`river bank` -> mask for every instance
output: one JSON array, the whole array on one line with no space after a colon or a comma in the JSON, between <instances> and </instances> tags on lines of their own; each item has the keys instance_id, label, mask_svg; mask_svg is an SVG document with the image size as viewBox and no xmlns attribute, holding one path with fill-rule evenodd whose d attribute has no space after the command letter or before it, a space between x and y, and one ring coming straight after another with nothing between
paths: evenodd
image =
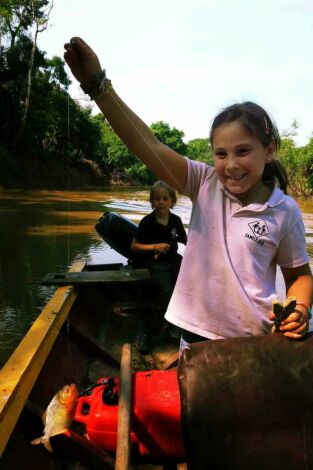
<instances>
[{"instance_id":1,"label":"river bank","mask_svg":"<svg viewBox=\"0 0 313 470\"><path fill-rule=\"evenodd\" d=\"M138 183L100 166L95 161L84 158L74 160L69 157L60 158L51 156L36 158L19 158L6 152L0 146L0 190L13 189L27 190L46 189L75 189L80 188L85 189L109 186L137 186Z\"/></svg>"},{"instance_id":2,"label":"river bank","mask_svg":"<svg viewBox=\"0 0 313 470\"><path fill-rule=\"evenodd\" d=\"M1 152L0 159L1 172L0 173L0 187L4 189L66 189L75 187L96 186L102 186L110 184L110 176L104 174L98 165L93 161L85 159L81 159L73 161L69 158L55 158L51 157L29 158L20 158Z\"/></svg>"}]
</instances>

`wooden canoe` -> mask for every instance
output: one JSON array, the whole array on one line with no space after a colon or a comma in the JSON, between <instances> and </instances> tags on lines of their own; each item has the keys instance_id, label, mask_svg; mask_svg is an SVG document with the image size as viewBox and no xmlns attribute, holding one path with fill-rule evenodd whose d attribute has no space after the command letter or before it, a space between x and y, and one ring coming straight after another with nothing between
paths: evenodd
<instances>
[{"instance_id":1,"label":"wooden canoe","mask_svg":"<svg viewBox=\"0 0 313 470\"><path fill-rule=\"evenodd\" d=\"M121 353L123 345L134 343L141 316L141 310L145 307L151 305L152 295L148 270L133 270L130 275L120 270L120 265L88 265L84 263L75 263L71 270L72 279L62 275L49 281L60 285L53 296L0 372L0 468L10 469L71 469L104 469L125 468L115 461L115 456L107 454L91 445L74 432L70 437L56 436L52 438L58 452L51 454L41 446L32 446L29 441L41 435L43 427L41 417L54 394L65 384L74 382L80 388L93 384L101 377L108 375L119 375L121 368ZM150 355L142 356L132 347L132 370L165 369L175 367L177 363L179 339L172 339L162 331L153 341ZM132 468L152 469L171 468L185 468L182 462L159 462L155 464L146 461L137 463ZM122 366L127 376L127 358L123 357ZM76 272L83 275L74 277Z\"/></svg>"},{"instance_id":2,"label":"wooden canoe","mask_svg":"<svg viewBox=\"0 0 313 470\"><path fill-rule=\"evenodd\" d=\"M171 339L165 332L153 338L150 355L143 356L130 346L134 341L141 321L141 313L146 307L153 308L154 298L148 270L133 270L130 274L120 269L120 265L90 265L75 263L70 273L50 274L44 278L44 283L54 283L60 286L0 372L0 469L9 470L75 469L134 470L182 470L186 468L184 462L174 460L168 461L131 460L129 441L130 413L130 371L176 368L178 355L178 340ZM280 335L269 335L204 342L192 345L183 354L178 373L180 387L184 428L185 446L199 469L249 470L253 460L253 468L260 470L305 470L313 467L313 400L311 391L313 382L313 334L300 341L292 341ZM74 382L81 391L101 378L119 374L124 385L119 396L124 398L119 405L118 442L116 455L107 453L96 447L74 430L67 435L54 436L51 440L55 452L51 455L42 445L32 446L30 441L42 435L42 415L51 399L62 386Z\"/></svg>"}]
</instances>

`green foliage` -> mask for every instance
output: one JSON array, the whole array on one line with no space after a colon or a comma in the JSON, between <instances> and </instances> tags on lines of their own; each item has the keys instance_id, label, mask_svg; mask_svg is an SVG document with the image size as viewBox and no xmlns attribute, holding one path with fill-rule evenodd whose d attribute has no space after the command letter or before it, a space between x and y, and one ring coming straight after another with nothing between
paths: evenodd
<instances>
[{"instance_id":1,"label":"green foliage","mask_svg":"<svg viewBox=\"0 0 313 470\"><path fill-rule=\"evenodd\" d=\"M90 109L83 109L68 96L67 91L70 81L65 71L63 59L56 57L47 60L44 53L37 48L34 59L30 107L25 126L22 139L16 151L20 158L37 158L50 155L76 159L86 158L96 153L100 136L100 127L92 121ZM12 145L23 114L32 45L32 40L28 37L27 30L32 24L30 10L32 2L22 2L5 0L0 0L1 12L5 13L7 20L0 22L0 34L9 36L16 33L13 41L7 41L7 47L2 47L0 58L0 143L9 149ZM43 9L49 2L45 0L35 2L35 9L36 21L44 20L45 14Z\"/></svg>"},{"instance_id":2,"label":"green foliage","mask_svg":"<svg viewBox=\"0 0 313 470\"><path fill-rule=\"evenodd\" d=\"M187 147L188 156L192 159L204 162L210 165L214 164L213 163L213 159L211 146L209 142L209 139L197 138L199 139L194 139L188 142Z\"/></svg>"},{"instance_id":3,"label":"green foliage","mask_svg":"<svg viewBox=\"0 0 313 470\"><path fill-rule=\"evenodd\" d=\"M147 169L145 165L139 161L135 155L131 153L125 145L114 132L111 127L101 114L93 117L93 121L101 126L101 137L98 148L99 161L101 161L103 166L111 172L114 179L125 179L128 181L133 181L144 184L150 184L154 182L155 178L151 171ZM170 125L161 121L151 125L151 129L159 140L173 149L178 152L185 155L187 152L187 146L183 141L184 132L174 128L170 129Z\"/></svg>"},{"instance_id":4,"label":"green foliage","mask_svg":"<svg viewBox=\"0 0 313 470\"><path fill-rule=\"evenodd\" d=\"M182 155L187 155L187 145L183 142L184 133L185 132L181 131L174 127L170 128L169 124L162 121L158 121L160 122L152 123L150 127L153 133L161 142Z\"/></svg>"},{"instance_id":5,"label":"green foliage","mask_svg":"<svg viewBox=\"0 0 313 470\"><path fill-rule=\"evenodd\" d=\"M302 166L302 172L306 181L307 186L310 190L309 195L313 195L313 137L311 137L307 145L301 148L300 150Z\"/></svg>"},{"instance_id":6,"label":"green foliage","mask_svg":"<svg viewBox=\"0 0 313 470\"><path fill-rule=\"evenodd\" d=\"M293 139L296 135L297 123L294 121L291 131L284 132L281 142L281 146L278 153L280 162L281 162L287 171L289 183L289 192L294 195L307 197L312 195L313 183L312 171L313 169L313 138L311 138L308 144L302 147L297 147Z\"/></svg>"},{"instance_id":7,"label":"green foliage","mask_svg":"<svg viewBox=\"0 0 313 470\"><path fill-rule=\"evenodd\" d=\"M94 123L98 125L100 129L100 138L97 151L99 161L100 161L105 165L112 170L115 169L115 171L122 175L126 175L127 174L126 170L131 166L137 162L137 158L132 154L126 146L114 132L109 124L100 113L92 118Z\"/></svg>"},{"instance_id":8,"label":"green foliage","mask_svg":"<svg viewBox=\"0 0 313 470\"><path fill-rule=\"evenodd\" d=\"M44 74L46 75L47 80L55 86L65 87L63 88L67 90L71 82L68 77L65 70L64 65L64 61L59 57L55 56L51 59L46 61L46 65L44 70Z\"/></svg>"},{"instance_id":9,"label":"green foliage","mask_svg":"<svg viewBox=\"0 0 313 470\"><path fill-rule=\"evenodd\" d=\"M141 184L149 185L153 184L156 180L155 176L154 175L141 161L137 159L137 160L132 166L127 169L126 170L126 174L130 180L130 181L134 181Z\"/></svg>"},{"instance_id":10,"label":"green foliage","mask_svg":"<svg viewBox=\"0 0 313 470\"><path fill-rule=\"evenodd\" d=\"M21 34L13 47L1 51L0 70L0 142L8 144L13 141L15 133L19 126L22 112L22 105L26 91L28 64L30 57L32 45L28 36ZM37 50L34 59L36 69L43 66L45 62L43 53Z\"/></svg>"},{"instance_id":11,"label":"green foliage","mask_svg":"<svg viewBox=\"0 0 313 470\"><path fill-rule=\"evenodd\" d=\"M46 155L50 154L71 157L72 159L89 158L96 154L97 145L100 138L100 128L91 119L91 110L82 108L71 99L66 92L53 82L47 82L46 77L40 75L34 83L33 95L33 99L36 104L36 110L32 109L27 122L24 143L26 142L27 147L32 149L32 153Z\"/></svg>"},{"instance_id":12,"label":"green foliage","mask_svg":"<svg viewBox=\"0 0 313 470\"><path fill-rule=\"evenodd\" d=\"M104 118L102 114L98 114L91 119L100 126L101 132L101 136L98 145L98 159L102 167L106 169L106 171L111 173L111 178L113 181L124 180L128 182L134 181L133 182L145 184L149 184L155 181L155 178L151 171L142 163L138 159L134 154L132 154L126 146L115 133L109 124Z\"/></svg>"},{"instance_id":13,"label":"green foliage","mask_svg":"<svg viewBox=\"0 0 313 470\"><path fill-rule=\"evenodd\" d=\"M49 0L0 0L0 15L1 19L0 23L1 33L9 42L10 47L14 46L16 38L23 34L27 33L28 29L34 24L34 21L40 23L45 20L46 13L45 9L49 4Z\"/></svg>"}]
</instances>

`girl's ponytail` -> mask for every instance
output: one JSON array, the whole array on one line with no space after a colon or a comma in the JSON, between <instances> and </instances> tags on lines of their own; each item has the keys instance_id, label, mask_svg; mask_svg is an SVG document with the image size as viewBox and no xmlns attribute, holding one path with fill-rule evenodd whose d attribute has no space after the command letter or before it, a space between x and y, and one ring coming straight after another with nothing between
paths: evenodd
<instances>
[{"instance_id":1,"label":"girl's ponytail","mask_svg":"<svg viewBox=\"0 0 313 470\"><path fill-rule=\"evenodd\" d=\"M283 166L280 162L276 160L272 160L271 162L266 163L263 173L262 177L262 181L266 183L266 182L270 182L275 183L277 180L278 182L281 190L287 195L288 177L287 172Z\"/></svg>"}]
</instances>

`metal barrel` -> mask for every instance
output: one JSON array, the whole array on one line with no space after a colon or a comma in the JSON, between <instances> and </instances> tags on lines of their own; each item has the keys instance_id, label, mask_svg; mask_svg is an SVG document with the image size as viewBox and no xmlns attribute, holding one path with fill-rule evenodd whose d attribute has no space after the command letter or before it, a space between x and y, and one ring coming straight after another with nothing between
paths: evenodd
<instances>
[{"instance_id":1,"label":"metal barrel","mask_svg":"<svg viewBox=\"0 0 313 470\"><path fill-rule=\"evenodd\" d=\"M279 334L210 341L192 344L189 349L185 349L179 364L178 375L182 406L182 418L186 448L188 456L188 470L252 470L301 470L313 468L313 339L310 335L304 340L298 341L288 339Z\"/></svg>"}]
</instances>

